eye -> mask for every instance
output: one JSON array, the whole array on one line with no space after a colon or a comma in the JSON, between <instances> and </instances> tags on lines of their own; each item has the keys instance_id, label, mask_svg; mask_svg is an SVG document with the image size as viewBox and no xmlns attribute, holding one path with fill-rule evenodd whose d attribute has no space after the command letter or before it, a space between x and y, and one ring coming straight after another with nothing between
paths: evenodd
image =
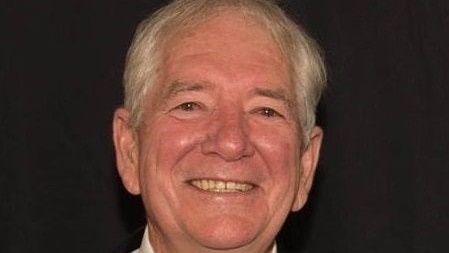
<instances>
[{"instance_id":1,"label":"eye","mask_svg":"<svg viewBox=\"0 0 449 253\"><path fill-rule=\"evenodd\" d=\"M203 103L199 102L195 102L189 101L190 102L176 103L175 103L173 107L169 110L169 114L175 118L187 120L188 119L197 119L204 116L207 111L207 107Z\"/></svg>"},{"instance_id":2,"label":"eye","mask_svg":"<svg viewBox=\"0 0 449 253\"><path fill-rule=\"evenodd\" d=\"M184 111L192 111L200 109L200 105L196 104L198 103L192 102L186 102L184 103L183 103L179 105L174 108L175 110L178 109Z\"/></svg>"},{"instance_id":3,"label":"eye","mask_svg":"<svg viewBox=\"0 0 449 253\"><path fill-rule=\"evenodd\" d=\"M271 108L265 107L258 109L257 112L259 114L266 117L283 117L283 115L282 115L275 110Z\"/></svg>"}]
</instances>

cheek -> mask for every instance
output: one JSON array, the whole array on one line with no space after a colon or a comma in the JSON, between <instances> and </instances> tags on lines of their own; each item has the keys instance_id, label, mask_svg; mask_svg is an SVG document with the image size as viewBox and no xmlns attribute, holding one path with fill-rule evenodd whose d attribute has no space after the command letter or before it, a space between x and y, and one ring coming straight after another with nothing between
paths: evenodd
<instances>
[{"instance_id":1,"label":"cheek","mask_svg":"<svg viewBox=\"0 0 449 253\"><path fill-rule=\"evenodd\" d=\"M250 132L253 136L253 140L262 151L271 159L269 160L278 164L285 164L287 163L292 164L296 162L299 155L300 148L297 132L293 126L287 125L276 125L268 127L254 124Z\"/></svg>"},{"instance_id":2,"label":"cheek","mask_svg":"<svg viewBox=\"0 0 449 253\"><path fill-rule=\"evenodd\" d=\"M277 143L278 145L271 149L269 154L270 158L270 164L272 176L274 178L281 182L295 182L297 177L297 173L299 170L299 160L296 154L297 150L291 143L287 142Z\"/></svg>"},{"instance_id":3,"label":"cheek","mask_svg":"<svg viewBox=\"0 0 449 253\"><path fill-rule=\"evenodd\" d=\"M298 180L300 163L300 150L296 135L296 131L290 129L279 128L275 130L264 131L265 134L257 136L257 146L263 160L268 166L269 177L273 179L272 186L280 188L284 187L286 188L295 186Z\"/></svg>"},{"instance_id":4,"label":"cheek","mask_svg":"<svg viewBox=\"0 0 449 253\"><path fill-rule=\"evenodd\" d=\"M189 125L172 118L165 118L154 123L151 132L149 141L145 152L147 156L146 162L154 165L149 167L155 167L157 173L170 173L174 172L177 163L190 152L197 147L201 139L201 133L194 130L197 129L193 125Z\"/></svg>"},{"instance_id":5,"label":"cheek","mask_svg":"<svg viewBox=\"0 0 449 253\"><path fill-rule=\"evenodd\" d=\"M181 182L179 179L180 161L192 151L197 145L200 135L194 133L193 128L188 126L179 124L179 121L165 118L158 121L155 119L151 129L146 129L146 131L140 135L141 140L140 161L139 159L140 182L142 190L142 198L149 214L156 214L161 217L165 215L170 216L166 210L176 210L180 205L176 192Z\"/></svg>"},{"instance_id":6,"label":"cheek","mask_svg":"<svg viewBox=\"0 0 449 253\"><path fill-rule=\"evenodd\" d=\"M300 151L296 132L289 129L281 128L277 128L277 130L265 131L267 133L263 136L259 136L259 140L258 145L261 156L268 168L266 172L269 179L263 187L266 193L268 209L280 226L284 219L291 210L295 200L299 184Z\"/></svg>"}]
</instances>

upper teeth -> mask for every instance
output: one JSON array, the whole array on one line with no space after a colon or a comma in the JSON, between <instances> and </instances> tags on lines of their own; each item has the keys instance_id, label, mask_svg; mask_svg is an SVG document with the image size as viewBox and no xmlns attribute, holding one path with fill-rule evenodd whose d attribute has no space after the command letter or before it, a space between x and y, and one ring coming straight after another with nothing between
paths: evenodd
<instances>
[{"instance_id":1,"label":"upper teeth","mask_svg":"<svg viewBox=\"0 0 449 253\"><path fill-rule=\"evenodd\" d=\"M206 179L201 179L199 180L192 180L191 183L194 186L202 190L216 192L242 192L251 190L254 186L250 184L236 182L232 181L210 180Z\"/></svg>"}]
</instances>

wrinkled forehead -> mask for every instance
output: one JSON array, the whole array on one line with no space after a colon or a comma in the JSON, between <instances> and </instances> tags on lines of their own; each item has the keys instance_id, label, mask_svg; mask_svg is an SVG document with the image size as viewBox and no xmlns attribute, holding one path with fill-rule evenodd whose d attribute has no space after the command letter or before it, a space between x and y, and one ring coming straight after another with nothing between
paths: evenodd
<instances>
[{"instance_id":1,"label":"wrinkled forehead","mask_svg":"<svg viewBox=\"0 0 449 253\"><path fill-rule=\"evenodd\" d=\"M284 55L279 45L270 31L261 21L254 16L230 9L214 12L197 17L188 23L178 24L174 22L164 30L164 35L159 39L160 57L158 72L160 77L164 76L167 69L167 63L174 57L179 57L180 54L193 54L199 50L203 52L208 50L217 52L222 51L222 57L226 58L230 58L234 55L251 55L251 51L259 51L259 53L273 56L273 60L280 66L279 69L287 70L283 73L287 80L286 84L291 92L295 93L291 76L292 70L289 58ZM237 44L247 49L239 51L239 47L233 46ZM158 86L165 85L159 78ZM232 51L234 47L237 50ZM244 47L245 44L250 46Z\"/></svg>"}]
</instances>

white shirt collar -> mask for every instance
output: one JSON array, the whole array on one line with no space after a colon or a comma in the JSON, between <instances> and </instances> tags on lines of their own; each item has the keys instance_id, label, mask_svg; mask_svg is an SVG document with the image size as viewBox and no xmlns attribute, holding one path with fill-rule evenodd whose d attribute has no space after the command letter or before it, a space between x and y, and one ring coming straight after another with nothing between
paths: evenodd
<instances>
[{"instance_id":1,"label":"white shirt collar","mask_svg":"<svg viewBox=\"0 0 449 253\"><path fill-rule=\"evenodd\" d=\"M148 225L145 229L144 235L142 239L142 242L140 248L130 253L154 253L154 251L150 243L148 235ZM276 243L273 248L271 253L277 253L277 250Z\"/></svg>"},{"instance_id":2,"label":"white shirt collar","mask_svg":"<svg viewBox=\"0 0 449 253\"><path fill-rule=\"evenodd\" d=\"M142 240L140 248L134 251L130 253L154 253L154 251L150 243L148 235L148 226L146 226L144 234Z\"/></svg>"}]
</instances>

